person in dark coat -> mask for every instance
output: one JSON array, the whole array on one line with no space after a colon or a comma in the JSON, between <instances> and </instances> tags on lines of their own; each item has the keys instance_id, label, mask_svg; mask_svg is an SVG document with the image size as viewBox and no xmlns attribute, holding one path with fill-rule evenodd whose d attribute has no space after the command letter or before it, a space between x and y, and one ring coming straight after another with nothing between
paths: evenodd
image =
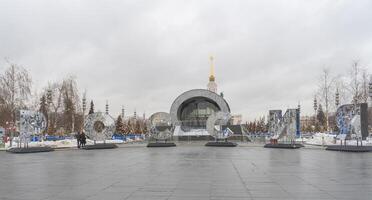
<instances>
[{"instance_id":1,"label":"person in dark coat","mask_svg":"<svg viewBox=\"0 0 372 200\"><path fill-rule=\"evenodd\" d=\"M85 131L83 131L80 136L81 142L81 146L84 147L86 143L86 136L84 132Z\"/></svg>"},{"instance_id":2,"label":"person in dark coat","mask_svg":"<svg viewBox=\"0 0 372 200\"><path fill-rule=\"evenodd\" d=\"M81 142L81 136L79 132L75 135L75 136L77 140L77 147L80 148Z\"/></svg>"}]
</instances>

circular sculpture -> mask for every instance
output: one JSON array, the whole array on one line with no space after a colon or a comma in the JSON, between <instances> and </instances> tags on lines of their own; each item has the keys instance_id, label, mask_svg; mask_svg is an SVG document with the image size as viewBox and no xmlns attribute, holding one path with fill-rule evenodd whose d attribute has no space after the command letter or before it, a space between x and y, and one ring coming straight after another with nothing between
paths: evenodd
<instances>
[{"instance_id":1,"label":"circular sculpture","mask_svg":"<svg viewBox=\"0 0 372 200\"><path fill-rule=\"evenodd\" d=\"M151 137L152 137L158 140L166 140L172 136L172 129L173 129L170 116L168 113L162 112L158 112L151 115L151 117L149 119L148 128L150 131Z\"/></svg>"},{"instance_id":2,"label":"circular sculpture","mask_svg":"<svg viewBox=\"0 0 372 200\"><path fill-rule=\"evenodd\" d=\"M93 127L95 131L98 131L96 132L100 133L104 130L105 126L102 121L97 121L94 123L94 127Z\"/></svg>"},{"instance_id":3,"label":"circular sculpture","mask_svg":"<svg viewBox=\"0 0 372 200\"><path fill-rule=\"evenodd\" d=\"M45 130L46 126L46 119L44 115L42 113L33 111L25 110L21 110L20 113L20 139L26 142L27 141L29 140L31 135L34 134L39 134L43 132Z\"/></svg>"},{"instance_id":4,"label":"circular sculpture","mask_svg":"<svg viewBox=\"0 0 372 200\"><path fill-rule=\"evenodd\" d=\"M216 112L221 111L227 113L231 112L229 106L223 97L215 93L208 90L202 89L196 89L185 92L176 98L172 104L170 111L171 121L172 119L172 124L176 126L180 125L183 130L187 131L190 129L205 129L207 120L210 115Z\"/></svg>"},{"instance_id":5,"label":"circular sculpture","mask_svg":"<svg viewBox=\"0 0 372 200\"><path fill-rule=\"evenodd\" d=\"M219 111L219 112L213 114L209 116L206 126L207 126L207 130L209 134L217 139L224 139L228 137L229 135L228 129L224 130L222 130L222 126L223 126L227 125L231 118L231 117L230 113L223 112ZM219 130L216 130L216 126L218 126Z\"/></svg>"},{"instance_id":6,"label":"circular sculpture","mask_svg":"<svg viewBox=\"0 0 372 200\"><path fill-rule=\"evenodd\" d=\"M115 129L115 120L109 115L105 113L100 112L96 112L96 113L89 114L85 120L84 129L87 136L89 138L96 141L101 141L109 139L111 139Z\"/></svg>"}]
</instances>

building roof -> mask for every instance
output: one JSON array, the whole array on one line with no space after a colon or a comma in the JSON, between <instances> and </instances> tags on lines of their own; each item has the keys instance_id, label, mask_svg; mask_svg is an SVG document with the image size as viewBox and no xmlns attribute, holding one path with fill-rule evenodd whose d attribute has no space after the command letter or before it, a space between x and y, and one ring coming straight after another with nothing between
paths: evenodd
<instances>
[{"instance_id":1,"label":"building roof","mask_svg":"<svg viewBox=\"0 0 372 200\"><path fill-rule=\"evenodd\" d=\"M182 104L186 101L192 98L199 97L203 97L215 102L221 110L221 111L225 112L230 113L230 108L226 100L221 96L215 93L205 89L195 89L184 92L176 98L172 104L170 111L171 118L173 124L178 124L178 111Z\"/></svg>"}]
</instances>

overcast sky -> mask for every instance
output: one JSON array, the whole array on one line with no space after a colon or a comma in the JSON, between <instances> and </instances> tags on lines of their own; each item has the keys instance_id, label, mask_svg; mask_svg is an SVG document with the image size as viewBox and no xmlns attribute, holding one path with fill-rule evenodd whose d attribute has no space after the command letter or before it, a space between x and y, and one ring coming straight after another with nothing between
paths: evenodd
<instances>
[{"instance_id":1,"label":"overcast sky","mask_svg":"<svg viewBox=\"0 0 372 200\"><path fill-rule=\"evenodd\" d=\"M41 90L49 81L62 79L66 75L76 75L81 91L87 90L88 100L93 99L97 110L104 110L105 100L109 101L111 114L117 117L123 104L128 114L132 114L135 108L140 116L145 111L147 116L156 111L169 111L173 100L184 91L196 88L206 88L209 70L209 55L215 56L216 78L219 92L223 91L233 113L243 115L245 120L250 120L263 115L267 115L269 109L284 109L296 106L300 101L304 113L312 113L312 102L322 68L327 67L335 74L343 74L350 67L352 60L358 59L371 73L372 65L372 0L347 1L327 0L311 1L281 1L277 0L267 1L230 0L220 1L184 0L152 1L65 0L61 1L47 0L42 1L36 0L19 1L15 0L1 0L0 5L0 57L8 57L13 62L24 66L32 74L35 89ZM8 66L2 58L0 64L0 73Z\"/></svg>"}]
</instances>

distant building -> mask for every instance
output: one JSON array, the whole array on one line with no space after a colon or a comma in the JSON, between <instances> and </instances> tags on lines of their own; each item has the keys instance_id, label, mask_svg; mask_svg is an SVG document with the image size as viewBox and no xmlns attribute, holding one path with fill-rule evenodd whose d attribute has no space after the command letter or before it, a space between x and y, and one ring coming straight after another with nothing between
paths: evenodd
<instances>
[{"instance_id":1,"label":"distant building","mask_svg":"<svg viewBox=\"0 0 372 200\"><path fill-rule=\"evenodd\" d=\"M242 115L240 114L234 114L236 115L232 115L231 121L232 125L240 125L242 121Z\"/></svg>"},{"instance_id":2,"label":"distant building","mask_svg":"<svg viewBox=\"0 0 372 200\"><path fill-rule=\"evenodd\" d=\"M314 116L301 116L300 119L300 124L301 128L304 132L304 130L307 131L311 131L307 129L312 128L310 127L314 126L316 119Z\"/></svg>"},{"instance_id":3,"label":"distant building","mask_svg":"<svg viewBox=\"0 0 372 200\"><path fill-rule=\"evenodd\" d=\"M313 121L315 121L315 117L313 116L301 116L300 120L300 124L304 126L314 125L312 124L316 123Z\"/></svg>"},{"instance_id":4,"label":"distant building","mask_svg":"<svg viewBox=\"0 0 372 200\"><path fill-rule=\"evenodd\" d=\"M207 85L207 89L193 89L185 92L178 96L174 101L171 106L170 113L169 112L172 122L175 127L174 136L180 137L185 136L210 136L206 129L206 123L210 115L220 111L230 113L230 108L227 102L222 95L217 94L217 85L215 81L214 70L213 57L210 57L210 63L211 61L210 69L209 82ZM232 124L228 126L236 126L230 129L236 134L240 134L243 132L241 124L242 119L242 115L233 115L231 120Z\"/></svg>"},{"instance_id":5,"label":"distant building","mask_svg":"<svg viewBox=\"0 0 372 200\"><path fill-rule=\"evenodd\" d=\"M209 135L206 129L206 123L210 115L216 112L220 111L230 113L230 108L226 100L219 95L214 92L208 90L202 89L193 89L183 93L175 99L171 107L170 112L172 122L175 126L174 136L194 136Z\"/></svg>"}]
</instances>

